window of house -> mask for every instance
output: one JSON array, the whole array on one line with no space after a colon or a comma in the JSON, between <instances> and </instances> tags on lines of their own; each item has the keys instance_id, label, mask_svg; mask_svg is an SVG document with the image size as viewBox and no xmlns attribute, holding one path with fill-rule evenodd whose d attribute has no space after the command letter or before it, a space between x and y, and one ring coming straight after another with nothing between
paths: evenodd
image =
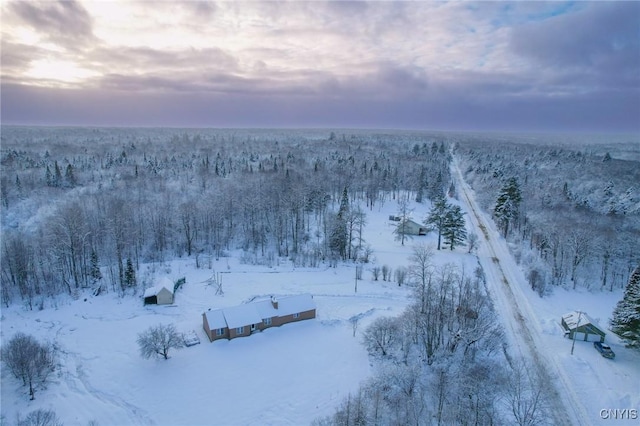
<instances>
[{"instance_id":1,"label":"window of house","mask_svg":"<svg viewBox=\"0 0 640 426\"><path fill-rule=\"evenodd\" d=\"M244 326L236 328L236 334L243 334L244 332Z\"/></svg>"},{"instance_id":2,"label":"window of house","mask_svg":"<svg viewBox=\"0 0 640 426\"><path fill-rule=\"evenodd\" d=\"M295 313L294 315L293 313L293 318L295 319L299 318L300 314L299 313Z\"/></svg>"},{"instance_id":3,"label":"window of house","mask_svg":"<svg viewBox=\"0 0 640 426\"><path fill-rule=\"evenodd\" d=\"M216 330L216 335L219 336L223 336L224 334L224 328L220 328Z\"/></svg>"},{"instance_id":4,"label":"window of house","mask_svg":"<svg viewBox=\"0 0 640 426\"><path fill-rule=\"evenodd\" d=\"M268 326L272 324L272 318L265 318L267 319L263 319L263 323Z\"/></svg>"}]
</instances>

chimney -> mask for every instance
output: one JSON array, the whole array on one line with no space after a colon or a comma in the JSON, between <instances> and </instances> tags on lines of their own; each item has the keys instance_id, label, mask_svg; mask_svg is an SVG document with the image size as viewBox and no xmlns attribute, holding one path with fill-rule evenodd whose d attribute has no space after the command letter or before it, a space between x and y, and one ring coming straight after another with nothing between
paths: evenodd
<instances>
[{"instance_id":1,"label":"chimney","mask_svg":"<svg viewBox=\"0 0 640 426\"><path fill-rule=\"evenodd\" d=\"M271 302L272 304L274 309L278 309L278 303L277 299L273 296L271 296Z\"/></svg>"}]
</instances>

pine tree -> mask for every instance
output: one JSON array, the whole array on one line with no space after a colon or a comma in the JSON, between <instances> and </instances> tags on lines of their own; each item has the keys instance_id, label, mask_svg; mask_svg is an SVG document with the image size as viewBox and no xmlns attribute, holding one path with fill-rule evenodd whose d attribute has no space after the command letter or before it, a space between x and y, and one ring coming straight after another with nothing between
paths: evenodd
<instances>
[{"instance_id":1,"label":"pine tree","mask_svg":"<svg viewBox=\"0 0 640 426\"><path fill-rule=\"evenodd\" d=\"M54 169L53 186L56 187L60 187L62 184L62 176L60 168L57 162L58 161L54 162Z\"/></svg>"},{"instance_id":2,"label":"pine tree","mask_svg":"<svg viewBox=\"0 0 640 426\"><path fill-rule=\"evenodd\" d=\"M53 176L51 172L50 168L47 164L46 168L45 177L46 181L46 185L51 187L52 185L53 187Z\"/></svg>"},{"instance_id":3,"label":"pine tree","mask_svg":"<svg viewBox=\"0 0 640 426\"><path fill-rule=\"evenodd\" d=\"M342 259L346 258L348 241L347 218L349 211L349 205L347 188L345 186L342 196L339 209L331 227L329 238L329 246L333 252L339 254Z\"/></svg>"},{"instance_id":4,"label":"pine tree","mask_svg":"<svg viewBox=\"0 0 640 426\"><path fill-rule=\"evenodd\" d=\"M136 284L136 275L135 270L133 266L133 264L130 258L128 258L126 263L125 276L125 286L128 287L134 287Z\"/></svg>"},{"instance_id":5,"label":"pine tree","mask_svg":"<svg viewBox=\"0 0 640 426\"><path fill-rule=\"evenodd\" d=\"M628 347L632 347L640 349L640 264L633 272L625 289L623 297L617 304L613 312L613 316L610 322L611 330L622 338L626 343Z\"/></svg>"},{"instance_id":6,"label":"pine tree","mask_svg":"<svg viewBox=\"0 0 640 426\"><path fill-rule=\"evenodd\" d=\"M90 276L94 281L94 282L98 281L103 278L100 269L98 257L96 250L92 250L90 258Z\"/></svg>"},{"instance_id":7,"label":"pine tree","mask_svg":"<svg viewBox=\"0 0 640 426\"><path fill-rule=\"evenodd\" d=\"M76 180L75 176L73 172L73 168L71 164L68 164L65 171L65 180L66 186L71 187L75 187L77 183Z\"/></svg>"},{"instance_id":8,"label":"pine tree","mask_svg":"<svg viewBox=\"0 0 640 426\"><path fill-rule=\"evenodd\" d=\"M445 215L442 234L445 242L452 251L457 246L463 244L466 239L467 235L465 227L464 213L461 210L459 206L449 206Z\"/></svg>"},{"instance_id":9,"label":"pine tree","mask_svg":"<svg viewBox=\"0 0 640 426\"><path fill-rule=\"evenodd\" d=\"M16 190L20 198L23 198L23 191L21 182L18 175L16 175L15 186L16 184Z\"/></svg>"},{"instance_id":10,"label":"pine tree","mask_svg":"<svg viewBox=\"0 0 640 426\"><path fill-rule=\"evenodd\" d=\"M508 233L510 224L514 223L519 218L519 208L522 198L519 185L516 179L512 177L506 183L501 190L496 202L494 210L495 216L497 218L499 226L503 229L503 234L506 239Z\"/></svg>"},{"instance_id":11,"label":"pine tree","mask_svg":"<svg viewBox=\"0 0 640 426\"><path fill-rule=\"evenodd\" d=\"M444 229L445 221L446 214L450 207L443 196L436 199L431 209L427 218L424 223L428 225L433 225L438 232L438 238L437 249L440 250L441 246L441 242L442 234Z\"/></svg>"}]
</instances>

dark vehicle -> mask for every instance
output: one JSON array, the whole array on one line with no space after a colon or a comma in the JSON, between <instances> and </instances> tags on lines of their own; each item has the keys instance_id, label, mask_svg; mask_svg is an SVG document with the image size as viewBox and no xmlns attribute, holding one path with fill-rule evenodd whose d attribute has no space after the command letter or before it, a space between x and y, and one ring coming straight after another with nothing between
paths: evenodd
<instances>
[{"instance_id":1,"label":"dark vehicle","mask_svg":"<svg viewBox=\"0 0 640 426\"><path fill-rule=\"evenodd\" d=\"M595 348L602 356L606 358L611 359L615 358L615 354L608 345L600 342L594 342L593 344Z\"/></svg>"}]
</instances>

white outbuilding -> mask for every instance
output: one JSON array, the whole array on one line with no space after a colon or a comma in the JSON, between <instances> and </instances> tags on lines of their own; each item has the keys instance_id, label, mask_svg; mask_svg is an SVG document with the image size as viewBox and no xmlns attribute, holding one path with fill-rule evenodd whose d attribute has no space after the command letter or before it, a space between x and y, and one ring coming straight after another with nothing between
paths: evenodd
<instances>
[{"instance_id":1,"label":"white outbuilding","mask_svg":"<svg viewBox=\"0 0 640 426\"><path fill-rule=\"evenodd\" d=\"M156 304L160 305L165 304L172 304L174 300L173 283L168 278L164 277L160 281L158 285L149 288L145 290L144 297L144 304Z\"/></svg>"}]
</instances>

